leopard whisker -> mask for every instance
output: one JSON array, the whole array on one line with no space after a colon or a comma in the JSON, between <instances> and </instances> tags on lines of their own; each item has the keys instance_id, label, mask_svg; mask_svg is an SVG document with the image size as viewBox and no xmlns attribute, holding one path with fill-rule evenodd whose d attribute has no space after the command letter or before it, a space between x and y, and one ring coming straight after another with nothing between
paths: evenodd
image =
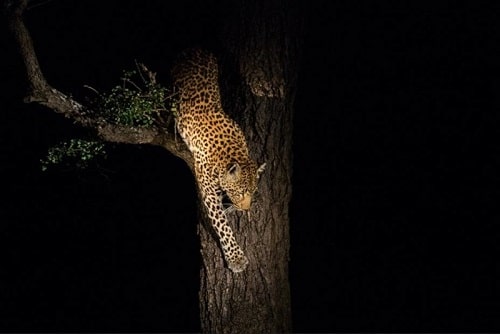
<instances>
[{"instance_id":1,"label":"leopard whisker","mask_svg":"<svg viewBox=\"0 0 500 334\"><path fill-rule=\"evenodd\" d=\"M224 209L224 213L227 214L231 213L235 211L236 211L236 207L234 205L230 204L229 206Z\"/></svg>"}]
</instances>

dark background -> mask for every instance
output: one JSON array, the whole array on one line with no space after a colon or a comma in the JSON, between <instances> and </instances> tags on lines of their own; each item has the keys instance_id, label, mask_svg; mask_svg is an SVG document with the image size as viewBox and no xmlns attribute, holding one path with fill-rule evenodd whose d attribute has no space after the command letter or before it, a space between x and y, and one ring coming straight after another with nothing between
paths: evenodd
<instances>
[{"instance_id":1,"label":"dark background","mask_svg":"<svg viewBox=\"0 0 500 334\"><path fill-rule=\"evenodd\" d=\"M291 245L290 271L294 332L406 331L500 331L498 200L499 149L496 136L499 126L499 9L491 2L436 1L432 3L402 1L329 1L304 4L306 32L295 111L293 197L290 207ZM51 145L87 132L42 107L21 104L24 88L21 62L2 28L2 94L0 130L2 193L1 205L0 329L6 331L199 331L197 300L199 248L196 232L196 198L194 180L184 163L160 148L117 145L108 148L108 157L83 171L65 165L42 173L39 161ZM78 98L90 93L83 84L104 91L117 83L123 69L133 69L135 60L143 62L165 79L173 56L183 48L212 38L227 13L222 2L189 0L176 3L165 1L52 1L28 11L26 17L45 76L51 85Z\"/></svg>"}]
</instances>

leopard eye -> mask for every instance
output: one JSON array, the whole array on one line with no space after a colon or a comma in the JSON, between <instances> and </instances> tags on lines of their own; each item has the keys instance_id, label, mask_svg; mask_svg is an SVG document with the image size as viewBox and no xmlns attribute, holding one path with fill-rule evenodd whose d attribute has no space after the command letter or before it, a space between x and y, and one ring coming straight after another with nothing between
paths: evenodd
<instances>
[{"instance_id":1,"label":"leopard eye","mask_svg":"<svg viewBox=\"0 0 500 334\"><path fill-rule=\"evenodd\" d=\"M243 199L244 197L244 195L240 193L238 193L234 195L234 199L237 201L239 201Z\"/></svg>"}]
</instances>

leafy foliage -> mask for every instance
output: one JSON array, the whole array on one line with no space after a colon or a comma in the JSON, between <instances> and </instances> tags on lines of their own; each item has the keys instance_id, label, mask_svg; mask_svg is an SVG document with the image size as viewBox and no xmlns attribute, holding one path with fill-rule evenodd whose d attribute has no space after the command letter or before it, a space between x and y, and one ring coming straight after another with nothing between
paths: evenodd
<instances>
[{"instance_id":1,"label":"leafy foliage","mask_svg":"<svg viewBox=\"0 0 500 334\"><path fill-rule=\"evenodd\" d=\"M156 74L147 69L143 64L137 64L137 70L123 71L120 84L114 87L108 93L100 93L92 87L85 86L97 93L97 97L90 101L91 108L96 118L102 118L108 123L134 127L145 127L160 126L166 129L171 122L176 111L176 102L173 94L156 82ZM99 156L105 156L104 143L96 140L91 141L80 139L72 139L50 148L45 159L41 159L41 167L44 172L51 165L57 165L62 163L74 164L79 168L85 168L91 160Z\"/></svg>"},{"instance_id":2,"label":"leafy foliage","mask_svg":"<svg viewBox=\"0 0 500 334\"><path fill-rule=\"evenodd\" d=\"M50 165L58 165L64 162L70 164L74 164L79 168L83 168L87 167L90 161L98 156L106 157L106 152L104 147L104 143L99 141L91 141L79 139L71 139L71 140L59 143L59 144L53 147L49 148L46 159L40 159L42 171L46 171Z\"/></svg>"},{"instance_id":3,"label":"leafy foliage","mask_svg":"<svg viewBox=\"0 0 500 334\"><path fill-rule=\"evenodd\" d=\"M150 71L142 64L137 64L138 70L124 71L121 80L121 84L116 86L108 93L100 93L94 103L94 108L98 116L103 117L106 121L111 123L129 126L150 127L156 124L162 124L166 122L161 116L168 116L167 100L172 99L168 90L157 83L155 74Z\"/></svg>"}]
</instances>

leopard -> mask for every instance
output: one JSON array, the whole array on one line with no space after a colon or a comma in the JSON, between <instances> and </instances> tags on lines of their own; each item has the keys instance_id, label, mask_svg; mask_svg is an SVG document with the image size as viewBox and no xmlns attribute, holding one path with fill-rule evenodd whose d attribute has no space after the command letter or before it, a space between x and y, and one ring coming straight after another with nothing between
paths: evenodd
<instances>
[{"instance_id":1,"label":"leopard","mask_svg":"<svg viewBox=\"0 0 500 334\"><path fill-rule=\"evenodd\" d=\"M171 69L174 90L177 94L176 128L194 158L194 173L200 197L210 224L216 233L227 267L234 273L245 271L249 261L236 239L230 225L228 216L231 211L246 211L250 209L260 176L265 169L266 163L259 165L250 156L246 138L241 128L223 109L219 81L219 74L217 58L212 52L198 48L183 50ZM229 207L225 201L230 200Z\"/></svg>"}]
</instances>

